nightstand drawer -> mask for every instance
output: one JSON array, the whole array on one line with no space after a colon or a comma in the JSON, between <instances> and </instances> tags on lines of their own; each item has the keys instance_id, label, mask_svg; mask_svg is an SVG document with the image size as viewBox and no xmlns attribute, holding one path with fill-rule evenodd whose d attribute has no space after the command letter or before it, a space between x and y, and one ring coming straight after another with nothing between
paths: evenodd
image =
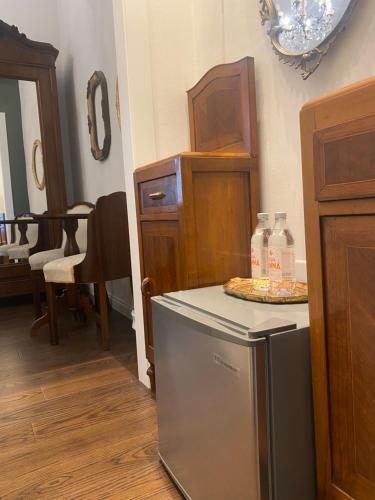
<instances>
[{"instance_id":1,"label":"nightstand drawer","mask_svg":"<svg viewBox=\"0 0 375 500\"><path fill-rule=\"evenodd\" d=\"M139 184L139 190L140 208L141 214L157 213L164 212L177 212L177 186L176 175L172 174L167 176L143 182Z\"/></svg>"}]
</instances>

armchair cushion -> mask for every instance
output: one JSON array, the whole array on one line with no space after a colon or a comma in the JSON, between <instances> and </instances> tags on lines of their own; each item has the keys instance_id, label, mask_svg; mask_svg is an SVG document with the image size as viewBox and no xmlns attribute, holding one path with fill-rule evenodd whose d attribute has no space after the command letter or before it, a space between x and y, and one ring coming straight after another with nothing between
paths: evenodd
<instances>
[{"instance_id":1,"label":"armchair cushion","mask_svg":"<svg viewBox=\"0 0 375 500\"><path fill-rule=\"evenodd\" d=\"M9 249L8 252L9 259L12 260L28 259L29 257L29 251L32 245L28 244L24 244L26 245L14 246L15 247Z\"/></svg>"},{"instance_id":2,"label":"armchair cushion","mask_svg":"<svg viewBox=\"0 0 375 500\"><path fill-rule=\"evenodd\" d=\"M8 252L10 249L18 246L18 243L10 243L12 244L8 244L2 245L0 247L0 257L6 257L8 256Z\"/></svg>"},{"instance_id":3,"label":"armchair cushion","mask_svg":"<svg viewBox=\"0 0 375 500\"><path fill-rule=\"evenodd\" d=\"M80 264L84 259L86 255L85 253L75 255L71 256L52 261L45 265L43 269L45 281L52 283L75 283L74 267Z\"/></svg>"},{"instance_id":4,"label":"armchair cushion","mask_svg":"<svg viewBox=\"0 0 375 500\"><path fill-rule=\"evenodd\" d=\"M39 252L29 257L29 263L32 271L43 270L43 267L50 262L58 259L62 259L64 256L64 248L55 249Z\"/></svg>"}]
</instances>

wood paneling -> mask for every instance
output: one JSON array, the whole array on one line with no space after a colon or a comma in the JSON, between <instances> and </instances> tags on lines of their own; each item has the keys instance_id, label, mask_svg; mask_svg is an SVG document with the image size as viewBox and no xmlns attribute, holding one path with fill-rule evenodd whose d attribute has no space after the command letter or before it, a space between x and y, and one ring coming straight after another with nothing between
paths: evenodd
<instances>
[{"instance_id":1,"label":"wood paneling","mask_svg":"<svg viewBox=\"0 0 375 500\"><path fill-rule=\"evenodd\" d=\"M250 209L249 176L248 172L223 172L201 171L197 170L193 177L193 192L195 216L194 220L198 278L198 286L208 286L212 284L223 283L235 276L250 276L251 271L250 262ZM237 214L241 219L241 223L237 224L230 214ZM228 224L228 218L232 219L233 224ZM222 236L225 227L225 237Z\"/></svg>"},{"instance_id":2,"label":"wood paneling","mask_svg":"<svg viewBox=\"0 0 375 500\"><path fill-rule=\"evenodd\" d=\"M13 263L1 264L0 262L0 297L8 297L25 294L30 294L32 290L32 285L30 275L30 267L28 263Z\"/></svg>"},{"instance_id":3,"label":"wood paneling","mask_svg":"<svg viewBox=\"0 0 375 500\"><path fill-rule=\"evenodd\" d=\"M143 279L149 279L149 281L143 289L143 298L145 313L146 346L148 359L153 363L154 361L153 340L152 325L151 297L162 293L166 290L171 291L176 291L182 287L180 264L179 239L179 223L170 221L141 222L141 236L143 252Z\"/></svg>"},{"instance_id":4,"label":"wood paneling","mask_svg":"<svg viewBox=\"0 0 375 500\"><path fill-rule=\"evenodd\" d=\"M226 151L250 153L255 158L257 154L257 127L254 68L254 58L246 57L234 63L218 65L208 71L194 87L188 91L191 146L192 151Z\"/></svg>"},{"instance_id":5,"label":"wood paneling","mask_svg":"<svg viewBox=\"0 0 375 500\"><path fill-rule=\"evenodd\" d=\"M375 274L374 270L375 248L375 187L373 170L375 150L372 143L375 130L375 78L351 86L306 104L301 113L301 127L307 260L308 270L315 425L318 499L343 499L367 500L375 498L375 339L373 334L375 323Z\"/></svg>"},{"instance_id":6,"label":"wood paneling","mask_svg":"<svg viewBox=\"0 0 375 500\"><path fill-rule=\"evenodd\" d=\"M375 216L353 217L323 218L323 239L324 257L327 345L329 362L330 398L330 418L332 449L332 473L334 484L355 499L375 498L375 372L374 368L375 352L375 311L373 298L375 291Z\"/></svg>"},{"instance_id":7,"label":"wood paneling","mask_svg":"<svg viewBox=\"0 0 375 500\"><path fill-rule=\"evenodd\" d=\"M95 324L77 325L69 315L62 318L67 327L58 347L48 346L48 333L44 330L36 339L28 336L28 328L32 318L32 306L27 304L14 305L3 300L0 304L0 462L1 466L0 489L2 498L63 498L101 499L106 498L139 499L153 498L176 499L180 497L161 465L157 453L157 431L155 402L147 389L138 382L136 375L135 339L128 320L113 312L111 335L113 340L111 355L97 347Z\"/></svg>"},{"instance_id":8,"label":"wood paneling","mask_svg":"<svg viewBox=\"0 0 375 500\"><path fill-rule=\"evenodd\" d=\"M318 201L356 198L373 196L375 189L375 173L374 169L375 159L375 115L354 121L345 123L319 131L314 134L315 148L316 182L316 193Z\"/></svg>"}]
</instances>

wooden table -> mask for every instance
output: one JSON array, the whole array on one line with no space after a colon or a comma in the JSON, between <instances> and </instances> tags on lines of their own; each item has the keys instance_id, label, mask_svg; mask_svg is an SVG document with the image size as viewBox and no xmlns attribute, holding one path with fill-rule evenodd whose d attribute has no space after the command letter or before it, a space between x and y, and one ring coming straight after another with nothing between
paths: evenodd
<instances>
[{"instance_id":1,"label":"wooden table","mask_svg":"<svg viewBox=\"0 0 375 500\"><path fill-rule=\"evenodd\" d=\"M67 238L64 250L64 256L71 256L80 253L80 251L75 237L78 227L78 220L88 219L89 213L66 213L64 214L46 214L34 215L28 219L20 219L2 220L1 224L16 225L17 223L21 236L19 243L21 245L27 244L28 242L26 234L28 225L31 224L38 224L42 221L54 220L57 221L62 221L64 231L65 231Z\"/></svg>"}]
</instances>

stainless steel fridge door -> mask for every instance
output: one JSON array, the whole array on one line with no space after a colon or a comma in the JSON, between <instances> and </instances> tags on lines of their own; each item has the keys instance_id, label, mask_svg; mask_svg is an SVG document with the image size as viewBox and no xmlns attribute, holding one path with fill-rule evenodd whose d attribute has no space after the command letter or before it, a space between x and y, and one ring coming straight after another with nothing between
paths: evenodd
<instances>
[{"instance_id":1,"label":"stainless steel fridge door","mask_svg":"<svg viewBox=\"0 0 375 500\"><path fill-rule=\"evenodd\" d=\"M268 339L268 373L270 382L269 386L270 430L272 449L271 453L272 461L272 486L273 500L312 500L316 499L315 482L315 465L312 392L310 364L310 340L308 327L299 330L289 331L282 334L273 334Z\"/></svg>"},{"instance_id":2,"label":"stainless steel fridge door","mask_svg":"<svg viewBox=\"0 0 375 500\"><path fill-rule=\"evenodd\" d=\"M185 308L153 300L154 334L160 457L186 496L194 500L264 500L269 498L268 456L266 388L267 383L266 346L264 339L250 341L251 347L226 340L226 326L215 323L207 316Z\"/></svg>"}]
</instances>

